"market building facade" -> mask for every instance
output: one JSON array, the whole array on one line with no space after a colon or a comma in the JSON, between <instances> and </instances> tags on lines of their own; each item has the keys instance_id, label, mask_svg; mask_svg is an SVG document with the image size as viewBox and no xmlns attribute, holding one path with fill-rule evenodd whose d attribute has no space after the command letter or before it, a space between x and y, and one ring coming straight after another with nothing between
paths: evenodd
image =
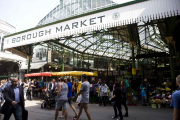
<instances>
[{"instance_id":1,"label":"market building facade","mask_svg":"<svg viewBox=\"0 0 180 120\"><path fill-rule=\"evenodd\" d=\"M11 34L16 32L16 28L8 23L4 21L0 20L0 80L4 79L8 79L7 80L11 77L13 77L24 78L24 74L22 74L19 70L23 63L24 65L26 60L26 59L19 56L9 51L6 51L4 48L4 36Z\"/></svg>"},{"instance_id":2,"label":"market building facade","mask_svg":"<svg viewBox=\"0 0 180 120\"><path fill-rule=\"evenodd\" d=\"M179 38L178 31L180 10L179 5L180 4L178 0L134 0L126 0L118 3L108 0L99 0L101 1L87 0L78 1L68 0L66 1L60 0L60 4L51 11L38 23L37 27L9 35L5 36L5 41L4 48L8 50L16 51L16 53L28 58L27 73L33 69L33 64L38 64L36 63L29 64L33 61L38 61L39 67L36 67L36 69L46 72L79 70L77 71L98 71L99 75L112 76L113 74L118 76L125 74L132 75L134 80L139 79L141 80L148 77L154 79L155 81L159 80L162 82L163 76L167 77L171 77L172 80L175 80L175 76L179 73L179 54L180 50L177 45L179 42ZM124 71L130 71L125 73Z\"/></svg>"}]
</instances>

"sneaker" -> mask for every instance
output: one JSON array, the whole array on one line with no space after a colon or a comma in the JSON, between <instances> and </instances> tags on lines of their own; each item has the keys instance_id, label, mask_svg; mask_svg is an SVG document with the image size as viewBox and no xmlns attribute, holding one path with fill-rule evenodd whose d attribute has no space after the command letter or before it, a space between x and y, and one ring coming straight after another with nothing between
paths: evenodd
<instances>
[{"instance_id":1,"label":"sneaker","mask_svg":"<svg viewBox=\"0 0 180 120\"><path fill-rule=\"evenodd\" d=\"M113 118L112 116L112 119L116 119L118 118L114 116Z\"/></svg>"}]
</instances>

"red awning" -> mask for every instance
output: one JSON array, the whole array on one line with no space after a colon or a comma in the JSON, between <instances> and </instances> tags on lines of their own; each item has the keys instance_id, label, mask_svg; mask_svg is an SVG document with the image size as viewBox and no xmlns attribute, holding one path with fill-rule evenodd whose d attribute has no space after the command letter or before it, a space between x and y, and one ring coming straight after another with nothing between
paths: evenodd
<instances>
[{"instance_id":1,"label":"red awning","mask_svg":"<svg viewBox=\"0 0 180 120\"><path fill-rule=\"evenodd\" d=\"M49 72L44 72L46 73L37 73L25 74L25 77L36 77L47 76L51 76L53 75Z\"/></svg>"}]
</instances>

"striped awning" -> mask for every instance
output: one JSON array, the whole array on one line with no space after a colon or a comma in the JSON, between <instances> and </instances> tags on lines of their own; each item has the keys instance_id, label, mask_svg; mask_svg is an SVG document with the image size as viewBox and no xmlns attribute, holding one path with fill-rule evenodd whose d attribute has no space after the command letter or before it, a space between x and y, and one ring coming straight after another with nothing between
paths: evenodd
<instances>
[{"instance_id":1,"label":"striped awning","mask_svg":"<svg viewBox=\"0 0 180 120\"><path fill-rule=\"evenodd\" d=\"M38 77L47 76L51 76L53 75L49 72L44 72L42 73L37 73L25 74L25 77Z\"/></svg>"},{"instance_id":2,"label":"striped awning","mask_svg":"<svg viewBox=\"0 0 180 120\"><path fill-rule=\"evenodd\" d=\"M66 72L56 72L52 73L52 76L83 76L81 75L86 74L88 76L98 76L98 74L96 73L90 72L76 71L68 71Z\"/></svg>"},{"instance_id":3,"label":"striped awning","mask_svg":"<svg viewBox=\"0 0 180 120\"><path fill-rule=\"evenodd\" d=\"M83 76L81 75L86 74L88 76L98 76L97 72L91 72L77 71L67 71L65 72L47 72L37 73L25 74L25 77L35 77L50 76Z\"/></svg>"}]
</instances>

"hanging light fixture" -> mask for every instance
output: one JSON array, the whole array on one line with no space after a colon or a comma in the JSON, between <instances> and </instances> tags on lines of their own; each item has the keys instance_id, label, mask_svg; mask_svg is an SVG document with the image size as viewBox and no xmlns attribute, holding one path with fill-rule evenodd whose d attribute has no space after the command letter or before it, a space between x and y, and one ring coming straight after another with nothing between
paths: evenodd
<instances>
[{"instance_id":1,"label":"hanging light fixture","mask_svg":"<svg viewBox=\"0 0 180 120\"><path fill-rule=\"evenodd\" d=\"M48 67L51 68L51 66Z\"/></svg>"}]
</instances>

